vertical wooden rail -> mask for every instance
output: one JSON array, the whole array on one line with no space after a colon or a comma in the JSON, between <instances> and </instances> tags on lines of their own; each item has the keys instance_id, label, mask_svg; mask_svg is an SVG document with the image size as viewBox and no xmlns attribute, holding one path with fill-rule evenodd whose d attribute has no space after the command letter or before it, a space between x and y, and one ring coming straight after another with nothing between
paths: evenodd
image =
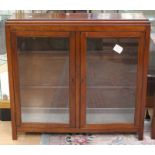
<instances>
[{"instance_id":1,"label":"vertical wooden rail","mask_svg":"<svg viewBox=\"0 0 155 155\"><path fill-rule=\"evenodd\" d=\"M10 98L11 113L11 117L12 131L12 138L13 140L17 140L17 133L16 118L15 103L14 85L13 74L13 67L12 52L11 41L12 43L11 38L11 34L9 26L6 26L6 44L7 52L8 68L9 82Z\"/></svg>"},{"instance_id":2,"label":"vertical wooden rail","mask_svg":"<svg viewBox=\"0 0 155 155\"><path fill-rule=\"evenodd\" d=\"M75 81L76 81L75 76L75 66L76 68L75 63L76 57L75 53L76 55L75 50L75 34L76 33L72 32L70 34L70 44L69 59L69 82L70 80L69 85L70 89L69 92L70 96L69 94L70 114L70 127L74 128L76 124L75 123L76 120L74 119L76 118L75 111L75 103L76 98L75 94L76 96L75 92L76 94L75 90L76 92Z\"/></svg>"},{"instance_id":3,"label":"vertical wooden rail","mask_svg":"<svg viewBox=\"0 0 155 155\"><path fill-rule=\"evenodd\" d=\"M146 102L147 90L147 78L148 66L149 52L150 36L150 25L146 26L146 31L144 37L144 45L140 45L143 46L144 50L142 51L144 52L143 55L143 73L142 77L143 75L142 84L143 82L142 91L142 95L141 93L142 98L141 109L140 124L138 134L138 138L139 140L143 140L144 125L145 109Z\"/></svg>"},{"instance_id":4,"label":"vertical wooden rail","mask_svg":"<svg viewBox=\"0 0 155 155\"><path fill-rule=\"evenodd\" d=\"M81 68L80 61L80 32L76 32L76 128L80 128L80 110L81 112L80 103L80 76L81 78L80 73L80 66Z\"/></svg>"},{"instance_id":5,"label":"vertical wooden rail","mask_svg":"<svg viewBox=\"0 0 155 155\"><path fill-rule=\"evenodd\" d=\"M81 62L81 70L80 87L81 85L80 94L81 95L80 98L81 96L80 103L80 127L85 127L86 123L86 51L87 53L86 46L86 33L84 32L82 33L81 34L81 41L80 39L81 45L81 51L80 49L81 58L80 56Z\"/></svg>"}]
</instances>

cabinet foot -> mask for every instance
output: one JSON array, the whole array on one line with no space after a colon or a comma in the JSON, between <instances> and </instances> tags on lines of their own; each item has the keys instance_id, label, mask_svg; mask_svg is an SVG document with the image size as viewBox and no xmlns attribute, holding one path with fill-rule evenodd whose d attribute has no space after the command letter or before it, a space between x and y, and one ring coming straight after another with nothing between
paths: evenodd
<instances>
[{"instance_id":1,"label":"cabinet foot","mask_svg":"<svg viewBox=\"0 0 155 155\"><path fill-rule=\"evenodd\" d=\"M12 135L12 140L17 140L17 134L13 135L15 134Z\"/></svg>"},{"instance_id":2,"label":"cabinet foot","mask_svg":"<svg viewBox=\"0 0 155 155\"><path fill-rule=\"evenodd\" d=\"M155 139L155 117L153 117L152 122L152 128L151 135L152 133L151 138L154 139Z\"/></svg>"},{"instance_id":3,"label":"cabinet foot","mask_svg":"<svg viewBox=\"0 0 155 155\"><path fill-rule=\"evenodd\" d=\"M12 140L17 140L17 130L13 129L12 130Z\"/></svg>"},{"instance_id":4,"label":"cabinet foot","mask_svg":"<svg viewBox=\"0 0 155 155\"><path fill-rule=\"evenodd\" d=\"M154 139L155 139L155 135L152 134L151 138Z\"/></svg>"},{"instance_id":5,"label":"cabinet foot","mask_svg":"<svg viewBox=\"0 0 155 155\"><path fill-rule=\"evenodd\" d=\"M143 140L143 132L141 131L139 132L138 133L138 140Z\"/></svg>"}]
</instances>

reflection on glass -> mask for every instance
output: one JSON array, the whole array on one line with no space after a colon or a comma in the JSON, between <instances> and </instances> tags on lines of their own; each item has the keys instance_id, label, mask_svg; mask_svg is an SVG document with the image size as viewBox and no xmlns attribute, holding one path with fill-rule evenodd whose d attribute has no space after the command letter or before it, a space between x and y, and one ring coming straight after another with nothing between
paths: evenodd
<instances>
[{"instance_id":1,"label":"reflection on glass","mask_svg":"<svg viewBox=\"0 0 155 155\"><path fill-rule=\"evenodd\" d=\"M21 101L22 121L25 122L41 122L46 123L44 122L55 123L69 123L69 53L69 43L67 38L48 38L44 37L32 38L23 38L19 37L17 41L18 41L18 56L19 66L20 88L20 97Z\"/></svg>"},{"instance_id":2,"label":"reflection on glass","mask_svg":"<svg viewBox=\"0 0 155 155\"><path fill-rule=\"evenodd\" d=\"M87 79L86 88L86 102L87 106L86 121L87 124L98 124L121 123L133 123L134 120L136 89L137 65L138 41L135 39L121 38L123 39L109 39L111 38L103 39L100 38L96 39L91 39L91 38L87 40L87 70L86 75ZM116 45L122 48L122 52L123 53L119 54L119 48L113 49Z\"/></svg>"}]
</instances>

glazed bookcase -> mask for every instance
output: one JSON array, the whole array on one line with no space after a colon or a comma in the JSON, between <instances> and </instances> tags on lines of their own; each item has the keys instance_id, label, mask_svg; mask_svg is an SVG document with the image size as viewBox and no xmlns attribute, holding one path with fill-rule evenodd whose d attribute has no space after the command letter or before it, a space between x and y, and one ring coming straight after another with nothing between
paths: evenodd
<instances>
[{"instance_id":1,"label":"glazed bookcase","mask_svg":"<svg viewBox=\"0 0 155 155\"><path fill-rule=\"evenodd\" d=\"M85 14L76 13L74 14L25 14L21 17L14 16L10 19L6 21L6 37L8 61L10 90L12 125L12 133L13 139L17 139L17 132L23 132L76 133L137 133L139 139L143 139L143 128L145 107L147 80L147 74L149 46L150 24L141 14Z\"/></svg>"}]
</instances>

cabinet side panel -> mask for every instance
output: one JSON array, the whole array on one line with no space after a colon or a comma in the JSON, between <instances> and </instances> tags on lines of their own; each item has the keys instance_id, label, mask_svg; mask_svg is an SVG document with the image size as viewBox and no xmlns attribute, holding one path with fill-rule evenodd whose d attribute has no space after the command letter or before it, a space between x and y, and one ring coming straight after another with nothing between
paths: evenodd
<instances>
[{"instance_id":1,"label":"cabinet side panel","mask_svg":"<svg viewBox=\"0 0 155 155\"><path fill-rule=\"evenodd\" d=\"M14 87L13 69L13 65L12 52L11 41L12 43L11 36L11 32L9 26L6 26L6 45L7 51L8 67L9 82L10 94L10 99L11 111L11 115L12 131L12 139L15 140L17 139L17 133L16 118L15 100Z\"/></svg>"},{"instance_id":2,"label":"cabinet side panel","mask_svg":"<svg viewBox=\"0 0 155 155\"><path fill-rule=\"evenodd\" d=\"M143 82L142 90L141 99L142 97L141 110L140 119L140 123L138 135L139 140L142 140L143 139L144 123L145 108L146 104L147 87L147 80L148 66L149 52L150 36L150 25L146 26L146 31L144 37L144 44L142 45L144 54L143 55L143 73L142 84Z\"/></svg>"}]
</instances>

